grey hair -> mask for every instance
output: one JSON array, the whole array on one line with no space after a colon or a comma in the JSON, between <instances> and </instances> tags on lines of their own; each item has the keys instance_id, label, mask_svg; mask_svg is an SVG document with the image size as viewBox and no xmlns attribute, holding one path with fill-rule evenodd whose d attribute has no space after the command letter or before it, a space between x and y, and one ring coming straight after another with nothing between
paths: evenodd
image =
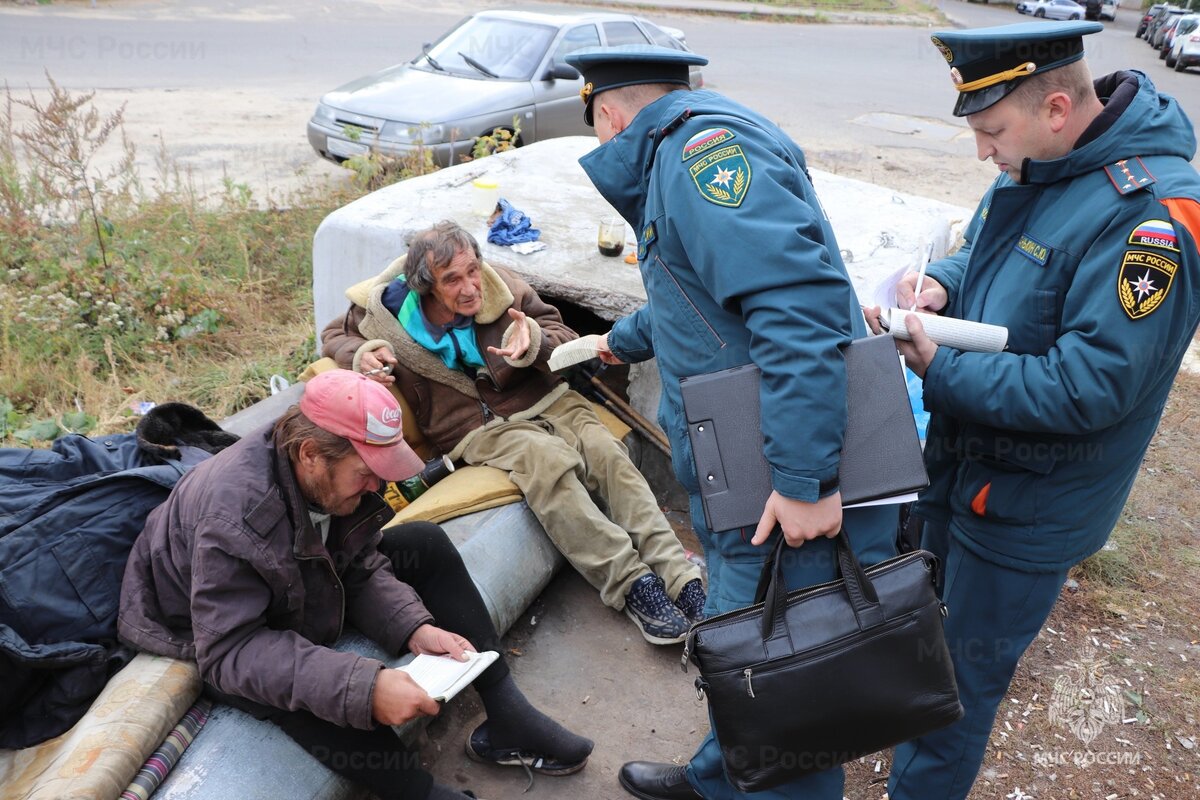
<instances>
[{"instance_id":1,"label":"grey hair","mask_svg":"<svg viewBox=\"0 0 1200 800\"><path fill-rule=\"evenodd\" d=\"M444 220L415 235L411 242L404 263L405 280L411 290L422 296L427 295L435 284L435 272L448 266L458 253L469 249L477 259L481 256L478 243L474 237L454 221Z\"/></svg>"}]
</instances>

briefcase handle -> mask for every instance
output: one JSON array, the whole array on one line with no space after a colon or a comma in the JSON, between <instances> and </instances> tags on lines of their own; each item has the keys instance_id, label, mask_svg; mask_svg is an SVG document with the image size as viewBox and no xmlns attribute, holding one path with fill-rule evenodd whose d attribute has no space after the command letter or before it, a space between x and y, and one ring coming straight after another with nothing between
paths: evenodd
<instances>
[{"instance_id":1,"label":"briefcase handle","mask_svg":"<svg viewBox=\"0 0 1200 800\"><path fill-rule=\"evenodd\" d=\"M874 586L851 548L847 533L843 526L835 540L839 569L840 582L850 601L859 629L864 630L884 622L884 615ZM764 612L762 616L762 635L765 640L784 633L787 592L782 573L782 554L787 542L781 532L771 555L764 564L756 594L755 603L764 603Z\"/></svg>"}]
</instances>

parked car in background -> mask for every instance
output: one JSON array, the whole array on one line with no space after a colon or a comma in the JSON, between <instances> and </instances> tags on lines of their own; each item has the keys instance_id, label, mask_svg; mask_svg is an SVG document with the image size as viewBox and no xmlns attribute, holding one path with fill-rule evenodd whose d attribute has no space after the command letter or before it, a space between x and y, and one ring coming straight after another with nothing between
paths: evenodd
<instances>
[{"instance_id":1,"label":"parked car in background","mask_svg":"<svg viewBox=\"0 0 1200 800\"><path fill-rule=\"evenodd\" d=\"M1144 36L1146 40L1151 46L1155 46L1155 38L1157 33L1169 18L1181 15L1185 13L1185 9L1174 6L1165 6L1157 11L1148 24Z\"/></svg>"},{"instance_id":2,"label":"parked car in background","mask_svg":"<svg viewBox=\"0 0 1200 800\"><path fill-rule=\"evenodd\" d=\"M1189 65L1200 64L1200 14L1191 14L1181 17L1173 32L1172 40L1165 58L1166 67L1172 67L1178 72L1185 71Z\"/></svg>"},{"instance_id":3,"label":"parked car in background","mask_svg":"<svg viewBox=\"0 0 1200 800\"><path fill-rule=\"evenodd\" d=\"M387 68L344 85L322 96L307 126L308 141L320 156L337 163L373 151L399 158L423 148L439 166L456 163L470 154L475 140L500 128L512 135L515 117L520 130L517 145L567 135L593 135L585 124L579 92L584 84L578 72L563 61L565 55L583 47L598 45L651 44L687 50L683 33L628 14L599 12L553 13L493 10L470 15L410 61ZM703 85L699 67L691 67L692 88Z\"/></svg>"},{"instance_id":4,"label":"parked car in background","mask_svg":"<svg viewBox=\"0 0 1200 800\"><path fill-rule=\"evenodd\" d=\"M1102 4L1101 0L1082 0L1082 4L1085 9L1085 18L1088 20L1099 20L1101 13L1101 8Z\"/></svg>"},{"instance_id":5,"label":"parked car in background","mask_svg":"<svg viewBox=\"0 0 1200 800\"><path fill-rule=\"evenodd\" d=\"M1178 24L1186 15L1171 16L1158 30L1155 35L1155 42L1151 43L1159 50L1159 59L1165 59L1166 55L1169 50L1171 39Z\"/></svg>"},{"instance_id":6,"label":"parked car in background","mask_svg":"<svg viewBox=\"0 0 1200 800\"><path fill-rule=\"evenodd\" d=\"M1099 15L1100 20L1115 21L1116 17L1117 4L1117 0L1102 0Z\"/></svg>"},{"instance_id":7,"label":"parked car in background","mask_svg":"<svg viewBox=\"0 0 1200 800\"><path fill-rule=\"evenodd\" d=\"M1141 38L1144 34L1149 23L1158 11L1168 5L1167 3L1156 3L1145 11L1135 31L1135 36Z\"/></svg>"},{"instance_id":8,"label":"parked car in background","mask_svg":"<svg viewBox=\"0 0 1200 800\"><path fill-rule=\"evenodd\" d=\"M1085 7L1071 0L1023 0L1015 7L1019 13L1031 15L1037 17L1058 20L1078 20L1083 19L1085 12Z\"/></svg>"}]
</instances>

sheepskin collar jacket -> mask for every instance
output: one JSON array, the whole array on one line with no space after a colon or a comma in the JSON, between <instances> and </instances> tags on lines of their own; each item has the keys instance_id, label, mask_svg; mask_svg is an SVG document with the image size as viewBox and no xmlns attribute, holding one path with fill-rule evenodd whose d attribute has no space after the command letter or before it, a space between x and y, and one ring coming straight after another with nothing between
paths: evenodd
<instances>
[{"instance_id":1,"label":"sheepskin collar jacket","mask_svg":"<svg viewBox=\"0 0 1200 800\"><path fill-rule=\"evenodd\" d=\"M383 273L353 286L345 293L352 304L344 316L330 323L322 332L323 352L344 368L357 369L363 355L386 345L397 357L396 386L409 404L424 435L439 452L458 457L475 431L501 421L536 417L568 390L566 382L548 370L547 361L555 346L578 337L563 321L557 309L543 301L532 287L506 269L482 263L482 307L473 320L477 346L486 364L473 379L463 372L453 369L410 337L381 299L388 284L403 272L403 257L393 262ZM523 357L516 360L492 354L486 348L505 346L516 329L508 310L514 309L525 313L531 345Z\"/></svg>"}]
</instances>

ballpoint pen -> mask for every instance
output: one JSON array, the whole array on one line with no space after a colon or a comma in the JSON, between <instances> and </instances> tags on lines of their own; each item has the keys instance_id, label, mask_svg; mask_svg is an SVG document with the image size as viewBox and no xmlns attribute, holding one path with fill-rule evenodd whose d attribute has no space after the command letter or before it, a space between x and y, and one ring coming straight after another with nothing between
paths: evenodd
<instances>
[{"instance_id":1,"label":"ballpoint pen","mask_svg":"<svg viewBox=\"0 0 1200 800\"><path fill-rule=\"evenodd\" d=\"M367 376L382 374L386 375L391 373L392 369L392 365L388 364L377 368L366 371L363 374Z\"/></svg>"},{"instance_id":2,"label":"ballpoint pen","mask_svg":"<svg viewBox=\"0 0 1200 800\"><path fill-rule=\"evenodd\" d=\"M920 294L922 290L927 268L932 259L935 246L931 243L928 256L925 262L921 265L915 285L914 296L914 302L908 311L916 311Z\"/></svg>"}]
</instances>

